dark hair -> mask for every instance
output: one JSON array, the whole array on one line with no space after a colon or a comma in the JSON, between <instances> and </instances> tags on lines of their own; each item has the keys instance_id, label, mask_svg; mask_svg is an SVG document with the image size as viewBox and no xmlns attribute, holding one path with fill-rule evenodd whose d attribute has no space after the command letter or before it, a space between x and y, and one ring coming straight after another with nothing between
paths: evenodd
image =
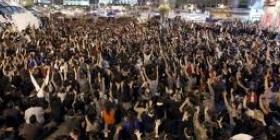
<instances>
[{"instance_id":1,"label":"dark hair","mask_svg":"<svg viewBox=\"0 0 280 140\"><path fill-rule=\"evenodd\" d=\"M74 134L72 135L79 136L80 134L80 133L78 129L74 128L71 132Z\"/></svg>"},{"instance_id":2,"label":"dark hair","mask_svg":"<svg viewBox=\"0 0 280 140\"><path fill-rule=\"evenodd\" d=\"M35 115L33 115L29 118L30 124L35 124L37 121L37 119Z\"/></svg>"},{"instance_id":3,"label":"dark hair","mask_svg":"<svg viewBox=\"0 0 280 140\"><path fill-rule=\"evenodd\" d=\"M38 99L36 98L32 99L31 99L29 103L30 106L33 107L37 106L38 104Z\"/></svg>"},{"instance_id":4,"label":"dark hair","mask_svg":"<svg viewBox=\"0 0 280 140\"><path fill-rule=\"evenodd\" d=\"M55 140L70 140L72 139L68 136L66 135L63 135L55 137Z\"/></svg>"}]
</instances>

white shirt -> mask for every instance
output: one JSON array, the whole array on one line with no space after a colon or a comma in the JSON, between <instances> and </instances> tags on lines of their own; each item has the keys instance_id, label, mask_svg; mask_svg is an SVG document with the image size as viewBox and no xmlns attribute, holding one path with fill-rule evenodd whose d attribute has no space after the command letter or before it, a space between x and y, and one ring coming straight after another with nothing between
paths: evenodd
<instances>
[{"instance_id":1,"label":"white shirt","mask_svg":"<svg viewBox=\"0 0 280 140\"><path fill-rule=\"evenodd\" d=\"M151 54L148 54L148 55L144 53L144 64L149 64L150 62Z\"/></svg>"},{"instance_id":2,"label":"white shirt","mask_svg":"<svg viewBox=\"0 0 280 140\"><path fill-rule=\"evenodd\" d=\"M32 107L28 108L25 112L25 116L24 117L25 119L27 124L30 124L30 117L33 115L35 115L38 123L43 124L45 120L44 117L44 111L42 107Z\"/></svg>"},{"instance_id":3,"label":"white shirt","mask_svg":"<svg viewBox=\"0 0 280 140\"><path fill-rule=\"evenodd\" d=\"M158 80L152 80L148 81L149 85L149 90L150 88L151 93L155 94L157 92L158 84Z\"/></svg>"},{"instance_id":4,"label":"white shirt","mask_svg":"<svg viewBox=\"0 0 280 140\"><path fill-rule=\"evenodd\" d=\"M254 138L252 136L245 134L241 134L243 133L235 135L234 136L229 139L231 140L251 140Z\"/></svg>"},{"instance_id":5,"label":"white shirt","mask_svg":"<svg viewBox=\"0 0 280 140\"><path fill-rule=\"evenodd\" d=\"M62 93L60 92L56 95L60 98L61 102L63 102L66 96L66 93Z\"/></svg>"}]
</instances>

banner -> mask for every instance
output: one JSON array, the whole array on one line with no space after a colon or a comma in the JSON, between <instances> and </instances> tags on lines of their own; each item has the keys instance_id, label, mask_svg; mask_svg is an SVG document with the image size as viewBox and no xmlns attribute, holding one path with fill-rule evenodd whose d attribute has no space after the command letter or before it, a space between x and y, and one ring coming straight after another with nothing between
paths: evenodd
<instances>
[{"instance_id":1,"label":"banner","mask_svg":"<svg viewBox=\"0 0 280 140\"><path fill-rule=\"evenodd\" d=\"M43 4L51 4L51 0L38 0L38 3Z\"/></svg>"},{"instance_id":2,"label":"banner","mask_svg":"<svg viewBox=\"0 0 280 140\"><path fill-rule=\"evenodd\" d=\"M265 27L266 28L276 29L276 30L280 31L280 1L277 1L275 4L275 6L269 6L265 7L265 12L262 18L261 26Z\"/></svg>"},{"instance_id":3,"label":"banner","mask_svg":"<svg viewBox=\"0 0 280 140\"><path fill-rule=\"evenodd\" d=\"M136 0L99 0L99 4L113 4L111 3L118 4L126 4L133 5L137 4L138 1Z\"/></svg>"},{"instance_id":4,"label":"banner","mask_svg":"<svg viewBox=\"0 0 280 140\"><path fill-rule=\"evenodd\" d=\"M187 21L194 21L201 22L205 22L207 17L209 16L206 14L190 13L192 14L188 13L181 13L180 16L181 14L181 18Z\"/></svg>"},{"instance_id":5,"label":"banner","mask_svg":"<svg viewBox=\"0 0 280 140\"><path fill-rule=\"evenodd\" d=\"M85 6L89 5L89 0L64 0L63 3L63 5L80 5Z\"/></svg>"}]
</instances>

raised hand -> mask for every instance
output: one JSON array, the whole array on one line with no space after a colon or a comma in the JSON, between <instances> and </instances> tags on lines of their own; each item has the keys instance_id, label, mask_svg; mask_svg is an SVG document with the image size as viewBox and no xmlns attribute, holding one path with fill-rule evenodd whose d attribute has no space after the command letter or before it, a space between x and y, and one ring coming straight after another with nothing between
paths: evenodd
<instances>
[{"instance_id":1,"label":"raised hand","mask_svg":"<svg viewBox=\"0 0 280 140\"><path fill-rule=\"evenodd\" d=\"M155 126L155 138L158 138L159 137L158 132L158 128L161 123L162 122L158 119L157 121L156 119Z\"/></svg>"},{"instance_id":2,"label":"raised hand","mask_svg":"<svg viewBox=\"0 0 280 140\"><path fill-rule=\"evenodd\" d=\"M222 124L223 118L222 116L219 120L217 120L219 127L222 128Z\"/></svg>"},{"instance_id":3,"label":"raised hand","mask_svg":"<svg viewBox=\"0 0 280 140\"><path fill-rule=\"evenodd\" d=\"M134 131L134 133L137 137L138 140L141 138L142 133L137 129Z\"/></svg>"},{"instance_id":4,"label":"raised hand","mask_svg":"<svg viewBox=\"0 0 280 140\"><path fill-rule=\"evenodd\" d=\"M159 119L157 120L156 120L155 124L157 127L161 124L161 120Z\"/></svg>"},{"instance_id":5,"label":"raised hand","mask_svg":"<svg viewBox=\"0 0 280 140\"><path fill-rule=\"evenodd\" d=\"M185 111L182 118L182 121L188 121L189 115L190 114L186 111Z\"/></svg>"},{"instance_id":6,"label":"raised hand","mask_svg":"<svg viewBox=\"0 0 280 140\"><path fill-rule=\"evenodd\" d=\"M30 69L28 70L30 75L33 75L34 71L34 69Z\"/></svg>"},{"instance_id":7,"label":"raised hand","mask_svg":"<svg viewBox=\"0 0 280 140\"><path fill-rule=\"evenodd\" d=\"M210 85L212 84L212 81L209 77L207 80L207 84Z\"/></svg>"},{"instance_id":8,"label":"raised hand","mask_svg":"<svg viewBox=\"0 0 280 140\"><path fill-rule=\"evenodd\" d=\"M196 113L199 113L200 111L200 107L198 106L194 107L196 108Z\"/></svg>"},{"instance_id":9,"label":"raised hand","mask_svg":"<svg viewBox=\"0 0 280 140\"><path fill-rule=\"evenodd\" d=\"M122 130L122 126L120 125L121 126L117 126L116 129L116 133L118 133Z\"/></svg>"}]
</instances>

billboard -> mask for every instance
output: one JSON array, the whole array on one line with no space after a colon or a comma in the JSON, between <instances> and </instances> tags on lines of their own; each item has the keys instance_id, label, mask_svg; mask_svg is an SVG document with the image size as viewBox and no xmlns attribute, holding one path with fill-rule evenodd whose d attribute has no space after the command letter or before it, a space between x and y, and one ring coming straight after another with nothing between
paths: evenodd
<instances>
[{"instance_id":1,"label":"billboard","mask_svg":"<svg viewBox=\"0 0 280 140\"><path fill-rule=\"evenodd\" d=\"M128 4L133 5L137 4L138 1L136 0L99 0L99 4L102 4L100 3L105 4L113 4L111 3L116 4Z\"/></svg>"},{"instance_id":2,"label":"billboard","mask_svg":"<svg viewBox=\"0 0 280 140\"><path fill-rule=\"evenodd\" d=\"M19 2L21 3L20 4L23 6L30 6L34 4L34 0L23 0Z\"/></svg>"},{"instance_id":3,"label":"billboard","mask_svg":"<svg viewBox=\"0 0 280 140\"><path fill-rule=\"evenodd\" d=\"M44 4L51 4L51 0L38 0L37 3Z\"/></svg>"},{"instance_id":4,"label":"billboard","mask_svg":"<svg viewBox=\"0 0 280 140\"><path fill-rule=\"evenodd\" d=\"M265 8L265 13L263 17L262 18L261 24L263 27L272 29L276 31L280 32L280 1L277 1L275 4L275 6L269 6Z\"/></svg>"},{"instance_id":5,"label":"billboard","mask_svg":"<svg viewBox=\"0 0 280 140\"><path fill-rule=\"evenodd\" d=\"M64 0L63 3L63 5L80 5L85 6L89 5L89 0Z\"/></svg>"}]
</instances>

